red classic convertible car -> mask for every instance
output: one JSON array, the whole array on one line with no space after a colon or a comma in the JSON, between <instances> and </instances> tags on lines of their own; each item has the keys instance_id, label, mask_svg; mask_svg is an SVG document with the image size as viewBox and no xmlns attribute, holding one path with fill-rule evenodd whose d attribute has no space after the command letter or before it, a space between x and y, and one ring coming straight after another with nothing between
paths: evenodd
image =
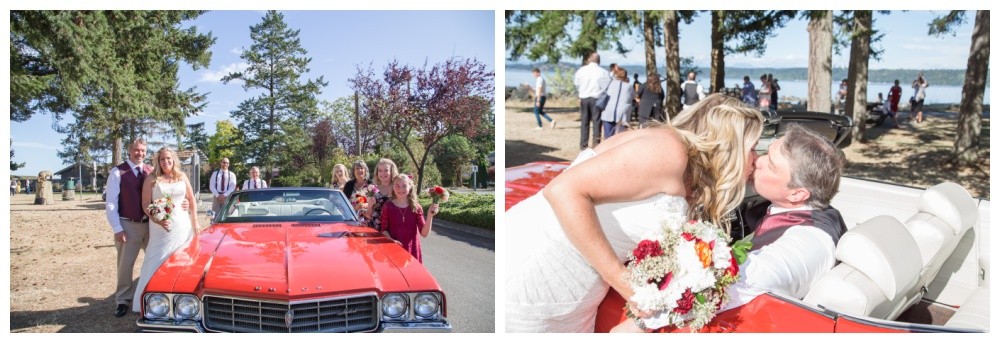
<instances>
[{"instance_id":1,"label":"red classic convertible car","mask_svg":"<svg viewBox=\"0 0 1000 343\"><path fill-rule=\"evenodd\" d=\"M432 275L402 247L372 229L361 225L343 193L325 188L271 188L241 191L232 194L213 224L163 263L142 292L143 303L137 324L145 331L233 332L448 332L452 329L446 318L445 295Z\"/></svg>"},{"instance_id":2,"label":"red classic convertible car","mask_svg":"<svg viewBox=\"0 0 1000 343\"><path fill-rule=\"evenodd\" d=\"M849 229L836 248L837 265L820 278L803 300L780 294L767 293L744 305L718 314L701 332L797 332L822 333L847 332L989 332L989 200L972 198L967 191L955 183L945 182L926 189L921 189L844 177L832 205L840 210ZM850 143L848 131L851 124L849 118L819 113L771 113L767 113L768 125L757 151L763 151L781 129L781 122L799 122L825 134L842 147ZM536 193L568 166L563 162L539 162L506 169L506 209ZM612 290L598 308L595 331L606 332L626 319L623 298ZM734 238L739 238L752 232L739 214L732 224ZM763 200L750 189L743 205ZM688 332L686 328L667 328L667 332Z\"/></svg>"}]
</instances>

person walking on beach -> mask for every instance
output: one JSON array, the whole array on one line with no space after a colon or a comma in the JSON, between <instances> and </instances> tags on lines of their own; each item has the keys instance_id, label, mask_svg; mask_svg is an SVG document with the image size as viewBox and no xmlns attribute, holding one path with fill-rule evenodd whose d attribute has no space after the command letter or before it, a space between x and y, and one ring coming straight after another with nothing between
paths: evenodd
<instances>
[{"instance_id":1,"label":"person walking on beach","mask_svg":"<svg viewBox=\"0 0 1000 343\"><path fill-rule=\"evenodd\" d=\"M923 118L922 111L926 94L925 91L929 84L924 77L923 71L922 73L921 71L911 85L914 90L914 95L911 99L911 105L910 118L913 118L913 113L916 112L916 122L921 123Z\"/></svg>"},{"instance_id":2,"label":"person walking on beach","mask_svg":"<svg viewBox=\"0 0 1000 343\"><path fill-rule=\"evenodd\" d=\"M587 56L587 64L577 70L574 76L574 85L576 86L580 100L580 147L582 151L590 147L595 147L600 142L601 138L600 112L597 107L597 98L604 94L611 81L608 71L599 66L600 61L600 57L598 53L594 52ZM592 128L592 137L593 141L591 144L591 126Z\"/></svg>"},{"instance_id":3,"label":"person walking on beach","mask_svg":"<svg viewBox=\"0 0 1000 343\"><path fill-rule=\"evenodd\" d=\"M535 78L535 85L533 93L534 97L534 113L538 127L538 129L542 129L541 116L548 120L550 124L550 128L555 128L555 121L544 112L544 107L546 99L546 85L545 80L541 75L539 68L534 68L531 73Z\"/></svg>"}]
</instances>

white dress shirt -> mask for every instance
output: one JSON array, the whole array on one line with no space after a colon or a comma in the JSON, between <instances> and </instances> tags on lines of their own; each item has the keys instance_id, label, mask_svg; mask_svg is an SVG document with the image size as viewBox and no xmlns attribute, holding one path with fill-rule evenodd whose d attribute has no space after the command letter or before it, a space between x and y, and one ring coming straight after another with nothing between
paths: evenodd
<instances>
[{"instance_id":1,"label":"white dress shirt","mask_svg":"<svg viewBox=\"0 0 1000 343\"><path fill-rule=\"evenodd\" d=\"M545 82L544 78L540 75L536 77L535 88L535 97L536 99L540 99L540 97L545 95Z\"/></svg>"},{"instance_id":2,"label":"white dress shirt","mask_svg":"<svg viewBox=\"0 0 1000 343\"><path fill-rule=\"evenodd\" d=\"M221 195L229 196L236 188L237 184L236 175L232 171L226 170L216 170L210 178L209 187L212 194L216 196ZM218 172L222 171L222 173Z\"/></svg>"},{"instance_id":3,"label":"white dress shirt","mask_svg":"<svg viewBox=\"0 0 1000 343\"><path fill-rule=\"evenodd\" d=\"M118 212L118 201L120 193L121 172L116 165L110 170L106 184L107 191L106 196L106 217L112 228L114 234L116 234L123 231L120 221L121 216ZM136 171L136 167L143 167L143 164L135 164L129 160L125 160L129 166L131 171L137 176Z\"/></svg>"},{"instance_id":4,"label":"white dress shirt","mask_svg":"<svg viewBox=\"0 0 1000 343\"><path fill-rule=\"evenodd\" d=\"M738 281L727 289L731 299L719 312L740 306L749 302L759 295L768 292L799 299L803 298L824 272L829 270L835 265L835 244L829 234L814 226L795 225L786 230L782 236L772 243L749 253L746 260L740 266ZM771 214L795 210L813 210L809 206L792 209L784 209L771 206Z\"/></svg>"},{"instance_id":5,"label":"white dress shirt","mask_svg":"<svg viewBox=\"0 0 1000 343\"><path fill-rule=\"evenodd\" d=\"M577 70L574 76L574 85L577 87L579 98L596 98L602 94L610 83L611 79L607 71L595 63L590 63Z\"/></svg>"},{"instance_id":6,"label":"white dress shirt","mask_svg":"<svg viewBox=\"0 0 1000 343\"><path fill-rule=\"evenodd\" d=\"M248 189L253 189L268 188L266 181L263 180L258 178L259 179L249 179L244 181L241 189L245 190Z\"/></svg>"}]
</instances>

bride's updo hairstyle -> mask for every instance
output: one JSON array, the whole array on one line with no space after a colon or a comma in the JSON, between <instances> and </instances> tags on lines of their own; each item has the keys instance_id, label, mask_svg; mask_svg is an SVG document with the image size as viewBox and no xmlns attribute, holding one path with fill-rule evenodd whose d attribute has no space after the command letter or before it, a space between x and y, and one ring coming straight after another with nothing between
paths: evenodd
<instances>
[{"instance_id":1,"label":"bride's updo hairstyle","mask_svg":"<svg viewBox=\"0 0 1000 343\"><path fill-rule=\"evenodd\" d=\"M764 119L759 110L748 106L736 98L720 94L712 94L680 114L672 121L673 127L680 135L688 148L688 167L685 173L685 181L691 188L688 198L692 205L688 210L688 218L699 218L713 223L729 231L730 225L727 215L738 207L745 195L748 153L754 148L762 132Z\"/></svg>"},{"instance_id":2,"label":"bride's updo hairstyle","mask_svg":"<svg viewBox=\"0 0 1000 343\"><path fill-rule=\"evenodd\" d=\"M186 174L181 171L181 163L176 152L167 147L162 147L154 156L153 166L154 168L153 174L154 180L153 179L154 184L160 176L167 176L174 179L186 179ZM166 175L164 171L161 168L159 157L164 155L162 154L168 154L173 161L173 169L170 175Z\"/></svg>"}]
</instances>

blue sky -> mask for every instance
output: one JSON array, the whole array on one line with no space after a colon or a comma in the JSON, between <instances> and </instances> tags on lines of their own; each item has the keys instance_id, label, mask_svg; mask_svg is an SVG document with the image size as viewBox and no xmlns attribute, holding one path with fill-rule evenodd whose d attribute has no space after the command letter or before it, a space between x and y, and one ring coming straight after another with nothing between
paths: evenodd
<instances>
[{"instance_id":1,"label":"blue sky","mask_svg":"<svg viewBox=\"0 0 1000 343\"><path fill-rule=\"evenodd\" d=\"M901 68L924 69L965 69L969 51L970 38L975 16L974 10L966 14L967 23L956 28L956 36L931 37L927 35L927 24L935 17L943 15L948 11L913 10L909 11L893 11L888 14L874 13L874 27L886 35L878 43L885 51L880 61L871 60L870 69L897 69ZM805 20L796 19L789 22L784 28L778 29L768 43L764 56L757 57L750 55L726 55L726 67L806 67L808 54L808 35ZM680 54L684 57L694 57L697 65L707 68L711 51L710 16L706 13L700 13L691 24L680 24ZM637 32L632 39L623 39L623 44L632 50L624 56L612 51L602 51L602 64L616 63L631 65L641 65L645 63L644 50L640 36ZM834 67L847 67L849 49L842 49L842 55L834 55ZM662 59L664 52L662 47L657 47L657 59ZM528 62L522 58L519 62Z\"/></svg>"},{"instance_id":2,"label":"blue sky","mask_svg":"<svg viewBox=\"0 0 1000 343\"><path fill-rule=\"evenodd\" d=\"M286 23L292 29L300 30L299 38L312 60L306 78L314 79L322 75L328 84L319 99L329 101L353 94L348 85L348 79L356 74L356 66L368 67L370 62L377 72L394 58L405 64L420 66L426 61L430 64L441 62L451 57L475 58L495 70L494 11L305 11L282 11ZM215 133L215 122L227 119L240 102L253 95L259 94L259 90L244 91L240 82L221 83L219 79L228 73L243 68L243 62L239 57L241 50L252 45L248 28L261 22L265 12L224 10L209 12L183 25L197 26L200 32L211 32L218 40L211 48L213 56L209 67L196 70L183 67L179 75L182 89L196 86L199 92L208 93L208 103L203 113L187 119L187 124L205 122L208 135ZM56 155L62 136L51 129L52 117L47 114L37 114L31 120L21 123L10 122L10 132L15 152L14 161L28 164L13 173L17 175L36 175L41 170L57 171L67 166Z\"/></svg>"}]
</instances>

